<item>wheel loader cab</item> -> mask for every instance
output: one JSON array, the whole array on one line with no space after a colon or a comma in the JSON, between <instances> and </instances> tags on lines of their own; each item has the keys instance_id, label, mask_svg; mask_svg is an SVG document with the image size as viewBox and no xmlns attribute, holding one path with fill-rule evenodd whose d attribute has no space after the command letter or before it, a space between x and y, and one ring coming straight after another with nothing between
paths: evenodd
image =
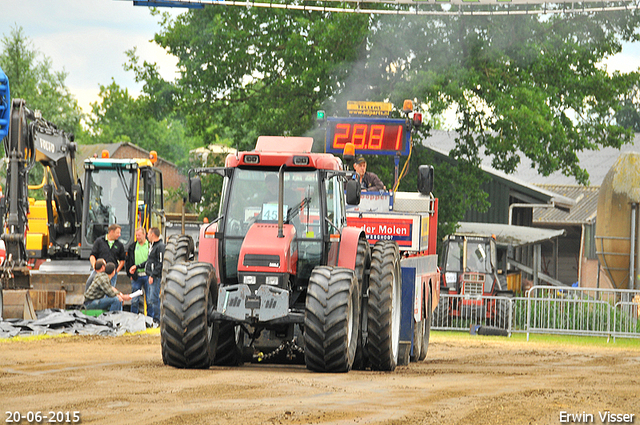
<instances>
[{"instance_id":1,"label":"wheel loader cab","mask_svg":"<svg viewBox=\"0 0 640 425\"><path fill-rule=\"evenodd\" d=\"M161 172L153 167L148 159L101 159L90 159L85 162L85 188L83 212L81 258L88 258L95 240L107 233L107 229L110 224L119 224L122 228L120 240L124 245L133 240L135 229L142 226L147 229L153 227L163 228L164 218L163 189Z\"/></svg>"}]
</instances>

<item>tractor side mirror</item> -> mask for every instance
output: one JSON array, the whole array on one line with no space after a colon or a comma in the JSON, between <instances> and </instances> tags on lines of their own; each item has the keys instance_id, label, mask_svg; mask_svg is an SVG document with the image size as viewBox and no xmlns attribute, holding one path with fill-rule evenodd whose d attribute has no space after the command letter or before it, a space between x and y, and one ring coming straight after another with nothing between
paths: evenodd
<instances>
[{"instance_id":1,"label":"tractor side mirror","mask_svg":"<svg viewBox=\"0 0 640 425\"><path fill-rule=\"evenodd\" d=\"M429 195L433 190L434 178L434 171L433 166L429 165L420 165L418 171L418 177L417 182L418 190L421 194L425 195Z\"/></svg>"},{"instance_id":2,"label":"tractor side mirror","mask_svg":"<svg viewBox=\"0 0 640 425\"><path fill-rule=\"evenodd\" d=\"M200 177L196 176L189 180L189 201L192 203L196 203L201 201L202 195L201 185L201 181Z\"/></svg>"},{"instance_id":3,"label":"tractor side mirror","mask_svg":"<svg viewBox=\"0 0 640 425\"><path fill-rule=\"evenodd\" d=\"M360 183L355 180L348 180L346 186L346 203L350 205L359 205L360 201L361 189Z\"/></svg>"}]
</instances>

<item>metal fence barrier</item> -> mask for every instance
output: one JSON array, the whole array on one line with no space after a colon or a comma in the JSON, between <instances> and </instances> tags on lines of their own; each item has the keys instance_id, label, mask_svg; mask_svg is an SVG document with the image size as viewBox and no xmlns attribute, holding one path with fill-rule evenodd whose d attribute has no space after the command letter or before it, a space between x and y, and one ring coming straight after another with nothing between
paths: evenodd
<instances>
[{"instance_id":1,"label":"metal fence barrier","mask_svg":"<svg viewBox=\"0 0 640 425\"><path fill-rule=\"evenodd\" d=\"M455 330L468 331L472 326L479 325L503 329L510 333L512 328L513 316L514 309L513 298L506 297L486 296L477 295L472 296L441 294L439 303L432 318L432 329L441 330Z\"/></svg>"},{"instance_id":2,"label":"metal fence barrier","mask_svg":"<svg viewBox=\"0 0 640 425\"><path fill-rule=\"evenodd\" d=\"M477 325L502 329L509 333L527 333L527 340L530 333L549 334L562 334L624 338L640 338L640 290L619 290L584 288L561 288L545 286L536 286L528 290L525 297L490 297L441 294L440 302L433 316L432 328L438 330L457 330L466 331Z\"/></svg>"}]
</instances>

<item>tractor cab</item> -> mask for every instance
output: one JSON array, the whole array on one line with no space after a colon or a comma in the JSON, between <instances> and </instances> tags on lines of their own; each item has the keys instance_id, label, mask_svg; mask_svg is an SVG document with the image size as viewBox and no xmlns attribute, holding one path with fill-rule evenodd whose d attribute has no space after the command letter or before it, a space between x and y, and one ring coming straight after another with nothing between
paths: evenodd
<instances>
[{"instance_id":1,"label":"tractor cab","mask_svg":"<svg viewBox=\"0 0 640 425\"><path fill-rule=\"evenodd\" d=\"M472 295L490 295L495 291L494 286L498 281L496 269L497 257L495 239L490 236L474 236L459 234L446 236L444 241L442 275L447 292Z\"/></svg>"},{"instance_id":2,"label":"tractor cab","mask_svg":"<svg viewBox=\"0 0 640 425\"><path fill-rule=\"evenodd\" d=\"M452 298L449 313L461 317L482 317L491 318L496 315L496 301L485 302L482 298L508 294L505 281L498 275L497 264L497 248L495 238L490 236L459 234L448 235L444 240L441 290L443 294L457 295L461 298Z\"/></svg>"},{"instance_id":3,"label":"tractor cab","mask_svg":"<svg viewBox=\"0 0 640 425\"><path fill-rule=\"evenodd\" d=\"M327 252L325 241L331 225L338 229L343 226L344 211L340 211L333 200L320 194L328 193L324 185L334 186L339 183L336 179L325 182L320 171L299 169L286 170L282 174L282 205L283 237L278 238L278 211L280 182L278 169L237 168L225 180L223 192L230 203L223 199L220 229L225 235L221 248L224 261L221 265L222 281L246 283L254 282L257 274L259 278L256 284L273 274L277 275L284 274L307 280L314 266L321 263ZM272 237L275 242L270 248L277 250L277 246L291 243L290 247L282 246L283 253L265 253L264 240ZM279 286L287 287L289 283L278 276ZM279 260L269 260L275 254ZM281 263L280 258L285 258L287 264Z\"/></svg>"}]
</instances>

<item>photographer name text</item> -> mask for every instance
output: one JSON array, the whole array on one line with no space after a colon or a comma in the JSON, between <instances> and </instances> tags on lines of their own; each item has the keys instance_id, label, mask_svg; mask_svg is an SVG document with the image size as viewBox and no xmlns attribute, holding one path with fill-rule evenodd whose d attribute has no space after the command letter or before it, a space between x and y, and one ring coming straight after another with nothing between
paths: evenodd
<instances>
[{"instance_id":1,"label":"photographer name text","mask_svg":"<svg viewBox=\"0 0 640 425\"><path fill-rule=\"evenodd\" d=\"M634 423L635 419L635 414L621 413L614 413L609 411L599 412L595 414L583 412L581 413L573 413L564 411L560 411L560 423L601 423L603 424ZM596 422L596 418L600 420L600 422Z\"/></svg>"}]
</instances>

